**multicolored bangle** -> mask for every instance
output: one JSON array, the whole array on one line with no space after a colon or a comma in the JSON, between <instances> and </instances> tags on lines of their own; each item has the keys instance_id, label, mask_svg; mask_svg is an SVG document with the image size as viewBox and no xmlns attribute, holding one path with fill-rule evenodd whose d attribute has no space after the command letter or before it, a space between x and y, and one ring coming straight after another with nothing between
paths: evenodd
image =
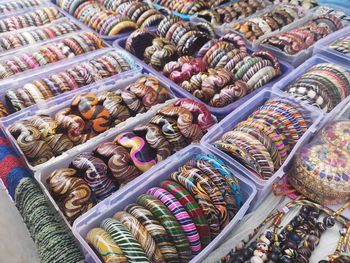
<instances>
[{"instance_id":1,"label":"multicolored bangle","mask_svg":"<svg viewBox=\"0 0 350 263\"><path fill-rule=\"evenodd\" d=\"M138 28L143 28L155 25L161 21L165 17L160 11L151 8L145 3L141 3L137 1L129 1L113 2L107 0L103 1L103 7L98 1L72 0L58 1L58 5L81 21L86 24L100 34L107 36L114 36L126 32L131 32Z\"/></svg>"},{"instance_id":2,"label":"multicolored bangle","mask_svg":"<svg viewBox=\"0 0 350 263\"><path fill-rule=\"evenodd\" d=\"M55 81L52 75L41 80L47 84L54 97L63 93L89 84L94 82L131 69L134 66L129 64L129 62L124 59L125 56L119 52L114 51L96 58L100 61L104 63L103 66L104 72L94 68L94 64L89 61L87 66L78 65L72 68L69 68L62 72L57 74L62 81ZM12 91L5 94L7 108L11 113L22 110L24 108L35 104L31 99L27 100L27 104L22 102L23 96L18 93L15 97ZM9 74L13 72L7 64L0 64L0 74L3 78L11 76ZM16 66L17 70L28 67L22 60L18 59L9 61L11 65ZM123 64L122 68L118 63L117 68L107 62L107 61L113 59L115 62L115 58L118 58ZM107 65L114 70L105 67ZM34 86L38 85L33 81ZM22 67L17 63L21 63Z\"/></svg>"},{"instance_id":3,"label":"multicolored bangle","mask_svg":"<svg viewBox=\"0 0 350 263\"><path fill-rule=\"evenodd\" d=\"M335 107L350 94L350 73L342 67L331 63L321 63L312 67L305 73L287 87L286 91L291 94L296 98L302 100L327 112L331 111Z\"/></svg>"},{"instance_id":4,"label":"multicolored bangle","mask_svg":"<svg viewBox=\"0 0 350 263\"><path fill-rule=\"evenodd\" d=\"M28 27L33 26L40 26L46 24L47 24L60 18L64 16L59 12L59 10L53 7L46 7L36 10L37 11L28 12L22 15L14 16L0 20L0 32L5 32L18 30L19 29ZM46 19L42 20L39 14L46 15Z\"/></svg>"},{"instance_id":5,"label":"multicolored bangle","mask_svg":"<svg viewBox=\"0 0 350 263\"><path fill-rule=\"evenodd\" d=\"M335 15L329 14L323 14L315 17L308 22L293 29L282 33L276 34L270 37L265 39L261 42L263 45L270 46L276 48L289 55L293 55L297 54L303 50L307 49L311 46L317 41L325 37L331 33L336 31L342 28L343 24L342 20Z\"/></svg>"},{"instance_id":6,"label":"multicolored bangle","mask_svg":"<svg viewBox=\"0 0 350 263\"><path fill-rule=\"evenodd\" d=\"M267 101L252 113L247 120L243 121L234 127L233 130L224 133L220 139L213 144L218 148L240 162L245 166L256 173L256 175L267 181L277 171L286 159L288 154L297 142L306 131L310 124L309 118L306 112L297 104L286 99L276 98Z\"/></svg>"}]
</instances>

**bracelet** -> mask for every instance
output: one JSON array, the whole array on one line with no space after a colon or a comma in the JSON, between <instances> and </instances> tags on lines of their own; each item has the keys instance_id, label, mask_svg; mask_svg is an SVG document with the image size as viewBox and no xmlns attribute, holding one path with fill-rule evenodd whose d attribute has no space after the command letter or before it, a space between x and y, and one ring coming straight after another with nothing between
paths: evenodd
<instances>
[{"instance_id":1,"label":"bracelet","mask_svg":"<svg viewBox=\"0 0 350 263\"><path fill-rule=\"evenodd\" d=\"M334 108L334 107L347 97L349 93L350 81L350 75L343 67L328 63L322 63L316 65L311 68L302 76L287 87L287 92L298 98L306 101L310 104L320 108L327 113Z\"/></svg>"},{"instance_id":2,"label":"bracelet","mask_svg":"<svg viewBox=\"0 0 350 263\"><path fill-rule=\"evenodd\" d=\"M92 45L86 42L86 38L85 34L91 35L91 33L82 33L76 35L71 38L66 38L58 42L51 44L46 45L42 47L31 55L24 53L19 56L13 57L13 59L6 62L0 62L0 64L6 63L6 65L12 70L2 75L3 79L14 75L31 69L35 69L45 65L69 58L73 56L78 55L89 52L94 50L97 46L91 49ZM100 47L104 47L102 40L101 41L96 35L94 41L98 41Z\"/></svg>"},{"instance_id":3,"label":"bracelet","mask_svg":"<svg viewBox=\"0 0 350 263\"><path fill-rule=\"evenodd\" d=\"M178 253L174 244L171 236L169 235L164 227L151 212L142 206L135 204L131 204L127 206L126 205L125 210L136 218L145 228L154 239L160 250L165 260L171 262L180 260L179 259Z\"/></svg>"},{"instance_id":4,"label":"bracelet","mask_svg":"<svg viewBox=\"0 0 350 263\"><path fill-rule=\"evenodd\" d=\"M28 12L22 15L14 16L0 20L0 31L3 32L12 31L31 26L40 26L44 24L47 24L62 17L63 16L56 8L52 7L47 7L49 8L42 8L32 12ZM48 16L46 17L43 22L40 17L40 14L43 14Z\"/></svg>"},{"instance_id":5,"label":"bracelet","mask_svg":"<svg viewBox=\"0 0 350 263\"><path fill-rule=\"evenodd\" d=\"M256 173L256 175L265 180L269 179L280 167L286 159L289 152L306 131L309 126L308 118L306 114L299 105L291 102L289 100L276 98L268 100L265 104L258 108L250 115L248 119L240 123L230 131L226 132L219 140L214 143L214 146L218 148L237 160L245 166Z\"/></svg>"},{"instance_id":6,"label":"bracelet","mask_svg":"<svg viewBox=\"0 0 350 263\"><path fill-rule=\"evenodd\" d=\"M262 41L262 44L273 46L279 49L287 54L292 55L298 54L299 52L308 48L315 43L315 42L331 33L336 31L343 27L342 20L336 16L331 14L326 14L317 16L308 22L291 30L284 33L276 34L269 38ZM309 41L304 41L306 37Z\"/></svg>"},{"instance_id":7,"label":"bracelet","mask_svg":"<svg viewBox=\"0 0 350 263\"><path fill-rule=\"evenodd\" d=\"M106 75L100 75L100 72L95 68L93 63L82 64L72 68L69 68L63 72L56 75L50 76L42 79L54 97L60 94L102 79L121 72L131 69L131 66L124 59L119 52L111 52L98 58L98 59L105 64L114 69ZM22 106L18 107L18 101L24 99L24 96L29 98L25 101L31 101L28 106L35 104L31 96L24 95L23 91L20 95L13 96L13 91L6 93L5 97L6 99L6 106L11 113L14 111L23 110ZM9 76L14 73L7 64L0 63L0 76L4 78ZM27 64L23 61L15 57L15 61L8 61L11 67L16 67L15 70L22 70L22 68L27 68ZM113 59L114 62L116 57L123 62L123 67L116 65L114 65L119 67L118 73L110 64L106 63L106 59ZM53 52L45 48L45 52L49 52L53 56ZM42 93L39 88L39 97ZM38 82L31 83L36 86ZM33 56L35 59L39 56ZM43 96L44 98L49 96Z\"/></svg>"},{"instance_id":8,"label":"bracelet","mask_svg":"<svg viewBox=\"0 0 350 263\"><path fill-rule=\"evenodd\" d=\"M145 251L145 253L149 259L153 262L164 262L164 258L156 243L153 238L149 233L143 226L135 217L128 213L123 211L119 211L112 217L121 222L130 232L135 239L139 242L141 246Z\"/></svg>"}]
</instances>

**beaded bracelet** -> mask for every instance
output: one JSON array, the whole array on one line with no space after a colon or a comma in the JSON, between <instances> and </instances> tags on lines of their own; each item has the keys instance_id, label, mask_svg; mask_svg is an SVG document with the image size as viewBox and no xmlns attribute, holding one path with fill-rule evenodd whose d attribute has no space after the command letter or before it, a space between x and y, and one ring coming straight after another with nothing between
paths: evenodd
<instances>
[{"instance_id":1,"label":"beaded bracelet","mask_svg":"<svg viewBox=\"0 0 350 263\"><path fill-rule=\"evenodd\" d=\"M21 179L15 183L12 181L12 194L19 212L22 216L30 234L34 241L38 246L38 253L41 261L46 262L52 262L56 260L63 262L75 262L84 261L84 254L80 249L76 241L71 232L67 231L67 226L61 221L60 216L52 207L52 205L47 199L38 185L33 179L25 172L19 175Z\"/></svg>"},{"instance_id":2,"label":"beaded bracelet","mask_svg":"<svg viewBox=\"0 0 350 263\"><path fill-rule=\"evenodd\" d=\"M153 187L137 198L137 204L131 204L124 208L125 211L119 211L112 217L116 220L109 218L105 219L100 223L101 227L105 229L109 235L103 232L104 238L106 243L111 244L113 240L121 247L126 256L131 258L134 254L129 254L130 252L137 253L140 244L151 263L155 261L155 251L159 251L166 261L173 262L179 259L188 261L201 251L199 240L207 240L206 242L215 237L215 232L210 232L208 222L211 222L212 214L202 214L201 206L213 207L215 213L221 213L211 204L216 199L208 199L205 204L203 197L209 194L209 189L202 190L198 192L192 197L190 193L196 188L197 183L202 183L199 176L204 176L205 171L209 172L221 170L225 170L230 172L222 161L211 155L200 154L199 158L209 160L205 168L196 170L197 178L192 177L191 173L183 173L186 165L181 166L178 170L184 180L182 180L172 174L170 177L180 181L180 184L172 180L167 180L160 183L158 187ZM229 183L221 173L214 173L212 178L205 181L206 186L217 187L218 184L225 185L228 187ZM135 248L132 240L124 250L120 242L120 236L118 242L116 235L125 229L125 226L129 231L124 237L131 240L130 234L139 242ZM89 231L86 238L89 241L102 237L95 228ZM113 255L112 251L104 251L112 249L95 243L93 243L96 252L100 253L104 252ZM115 222L115 229L110 229L106 226L106 222L110 223ZM117 228L116 219L123 225ZM241 195L240 191L236 189L235 193L237 196ZM222 190L216 194L225 194ZM222 209L227 204L222 202ZM212 165L212 161L216 163L216 166ZM233 175L232 180L236 179Z\"/></svg>"},{"instance_id":3,"label":"beaded bracelet","mask_svg":"<svg viewBox=\"0 0 350 263\"><path fill-rule=\"evenodd\" d=\"M268 216L264 220L261 224L250 233L248 237L239 242L227 255L221 258L218 262L244 262L248 261L256 263L260 263L268 260L274 262L280 261L285 262L297 262L301 261L306 262L310 260L312 253L321 241L322 234L337 223L341 224L340 234L340 238L334 254L330 255L324 260L318 262L345 262L349 260L349 236L350 234L349 221L340 215L349 205L348 203L335 212L327 208L312 202L305 200L300 201L291 201L279 210L275 210ZM286 225L282 225L282 221L287 214L296 209L298 210L298 214L291 220ZM319 220L323 214L324 214L323 220Z\"/></svg>"},{"instance_id":4,"label":"beaded bracelet","mask_svg":"<svg viewBox=\"0 0 350 263\"><path fill-rule=\"evenodd\" d=\"M265 104L251 114L248 119L238 124L230 131L223 134L219 141L214 142L214 146L236 159L263 179L269 179L280 167L293 147L296 143L306 131L309 125L309 119L302 109L296 104L284 99L277 98L268 100ZM278 153L280 158L276 159ZM253 128L254 132L250 129Z\"/></svg>"},{"instance_id":5,"label":"beaded bracelet","mask_svg":"<svg viewBox=\"0 0 350 263\"><path fill-rule=\"evenodd\" d=\"M96 58L101 63L95 68L96 64L95 60L92 60L67 69L64 71L54 75L49 76L40 80L44 83L47 90L56 96L74 89L82 87L105 78L111 77L113 75L118 74L131 69L134 67L126 57L125 55L117 51L113 51ZM41 99L35 101L32 96L22 92L18 92L22 90L20 88L16 91L8 91L5 96L6 103L6 107L10 113L16 112L42 101L43 96L39 95ZM12 70L5 64L0 64L0 72L2 77L6 77L8 73L6 73ZM32 81L33 87L38 88L38 82ZM39 88L38 94L42 93ZM98 70L102 68L102 71Z\"/></svg>"},{"instance_id":6,"label":"beaded bracelet","mask_svg":"<svg viewBox=\"0 0 350 263\"><path fill-rule=\"evenodd\" d=\"M59 10L53 7L45 7L32 12L28 12L22 15L14 16L0 20L0 32L5 32L18 30L19 29L28 27L33 26L39 26L50 23L51 22L60 18L64 16L59 12ZM41 18L39 14L47 16L46 17L46 19Z\"/></svg>"}]
</instances>

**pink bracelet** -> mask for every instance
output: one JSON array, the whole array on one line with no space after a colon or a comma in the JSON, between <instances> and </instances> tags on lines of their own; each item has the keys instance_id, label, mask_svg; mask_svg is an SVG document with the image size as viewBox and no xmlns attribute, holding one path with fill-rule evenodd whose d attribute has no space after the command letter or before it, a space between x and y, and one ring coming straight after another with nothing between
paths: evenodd
<instances>
[{"instance_id":1,"label":"pink bracelet","mask_svg":"<svg viewBox=\"0 0 350 263\"><path fill-rule=\"evenodd\" d=\"M32 69L40 67L40 66L36 60L32 57L26 54L22 54L22 58Z\"/></svg>"}]
</instances>

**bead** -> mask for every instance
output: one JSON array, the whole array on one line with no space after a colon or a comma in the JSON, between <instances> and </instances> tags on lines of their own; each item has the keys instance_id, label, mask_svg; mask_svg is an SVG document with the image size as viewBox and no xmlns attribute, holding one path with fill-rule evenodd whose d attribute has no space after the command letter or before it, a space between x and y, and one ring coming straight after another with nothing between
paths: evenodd
<instances>
[{"instance_id":1,"label":"bead","mask_svg":"<svg viewBox=\"0 0 350 263\"><path fill-rule=\"evenodd\" d=\"M288 237L290 239L297 244L299 244L301 242L301 238L296 234L292 232L292 233L289 234Z\"/></svg>"},{"instance_id":2,"label":"bead","mask_svg":"<svg viewBox=\"0 0 350 263\"><path fill-rule=\"evenodd\" d=\"M249 249L244 249L243 253L242 254L244 258L244 260L248 260L251 256L252 258L253 253L248 250Z\"/></svg>"},{"instance_id":3,"label":"bead","mask_svg":"<svg viewBox=\"0 0 350 263\"><path fill-rule=\"evenodd\" d=\"M323 220L323 222L327 228L330 228L334 226L335 224L335 218L332 216L326 216Z\"/></svg>"},{"instance_id":4,"label":"bead","mask_svg":"<svg viewBox=\"0 0 350 263\"><path fill-rule=\"evenodd\" d=\"M260 241L261 241L266 244L269 245L270 245L271 241L266 237L266 234L265 234L260 237Z\"/></svg>"},{"instance_id":5,"label":"bead","mask_svg":"<svg viewBox=\"0 0 350 263\"><path fill-rule=\"evenodd\" d=\"M273 246L271 250L271 253L279 255L281 254L281 248L277 246Z\"/></svg>"},{"instance_id":6,"label":"bead","mask_svg":"<svg viewBox=\"0 0 350 263\"><path fill-rule=\"evenodd\" d=\"M289 256L285 255L283 255L280 259L280 261L278 262L283 263L293 263L293 261Z\"/></svg>"},{"instance_id":7,"label":"bead","mask_svg":"<svg viewBox=\"0 0 350 263\"><path fill-rule=\"evenodd\" d=\"M339 234L343 236L347 233L347 229L345 228L343 228L339 230Z\"/></svg>"},{"instance_id":8,"label":"bead","mask_svg":"<svg viewBox=\"0 0 350 263\"><path fill-rule=\"evenodd\" d=\"M303 247L299 247L297 251L298 254L301 255L306 256L304 257L310 258L312 253L310 249L306 247L302 246Z\"/></svg>"},{"instance_id":9,"label":"bead","mask_svg":"<svg viewBox=\"0 0 350 263\"><path fill-rule=\"evenodd\" d=\"M289 249L284 250L284 253L288 256L292 258L294 258L296 254L295 250L289 248Z\"/></svg>"},{"instance_id":10,"label":"bead","mask_svg":"<svg viewBox=\"0 0 350 263\"><path fill-rule=\"evenodd\" d=\"M279 255L274 253L270 253L268 257L270 260L275 261L277 262L279 259Z\"/></svg>"},{"instance_id":11,"label":"bead","mask_svg":"<svg viewBox=\"0 0 350 263\"><path fill-rule=\"evenodd\" d=\"M267 252L269 248L268 245L269 244L262 243L258 243L257 248L257 249L262 251Z\"/></svg>"},{"instance_id":12,"label":"bead","mask_svg":"<svg viewBox=\"0 0 350 263\"><path fill-rule=\"evenodd\" d=\"M296 243L291 240L287 240L282 244L284 244L284 248L289 248L294 249L296 250L298 246L297 243Z\"/></svg>"},{"instance_id":13,"label":"bead","mask_svg":"<svg viewBox=\"0 0 350 263\"><path fill-rule=\"evenodd\" d=\"M258 250L255 250L253 254L255 254L253 255L261 258L261 259L265 260L267 257L266 253L263 252Z\"/></svg>"},{"instance_id":14,"label":"bead","mask_svg":"<svg viewBox=\"0 0 350 263\"><path fill-rule=\"evenodd\" d=\"M263 259L259 258L261 257L255 256L251 258L250 262L253 263L263 263L264 262Z\"/></svg>"}]
</instances>

